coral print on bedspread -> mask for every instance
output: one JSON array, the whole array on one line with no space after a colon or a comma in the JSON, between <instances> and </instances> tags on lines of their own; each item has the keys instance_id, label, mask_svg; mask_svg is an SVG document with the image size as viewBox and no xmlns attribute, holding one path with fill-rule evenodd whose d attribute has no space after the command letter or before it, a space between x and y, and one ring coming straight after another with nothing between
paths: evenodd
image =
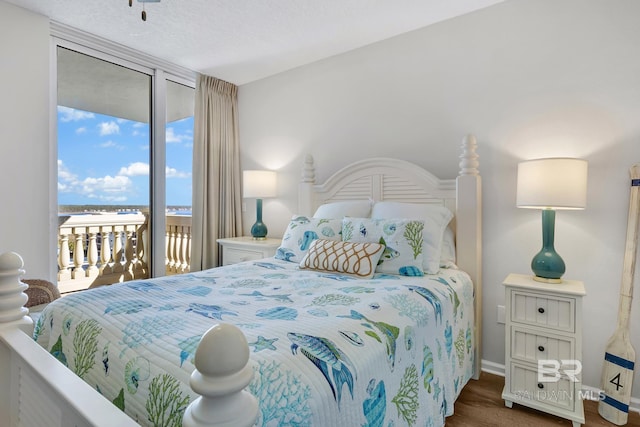
<instances>
[{"instance_id":1,"label":"coral print on bedspread","mask_svg":"<svg viewBox=\"0 0 640 427\"><path fill-rule=\"evenodd\" d=\"M473 290L467 273L444 268L439 275L419 277L379 274L367 280L341 275L299 269L296 263L270 258L201 272L118 284L66 296L49 305L38 320L34 338L61 362L143 426L180 426L182 415L189 402L196 398L189 386L195 350L202 334L214 324L228 321L240 327L248 339L255 376L248 390L259 399L259 426L443 426L445 416L453 413L453 403L473 372Z\"/></svg>"}]
</instances>

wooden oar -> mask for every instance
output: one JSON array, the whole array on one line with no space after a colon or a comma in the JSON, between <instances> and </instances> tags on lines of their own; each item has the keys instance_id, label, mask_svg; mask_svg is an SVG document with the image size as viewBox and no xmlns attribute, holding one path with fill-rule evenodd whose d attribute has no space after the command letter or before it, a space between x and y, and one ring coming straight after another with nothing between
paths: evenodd
<instances>
[{"instance_id":1,"label":"wooden oar","mask_svg":"<svg viewBox=\"0 0 640 427\"><path fill-rule=\"evenodd\" d=\"M604 399L600 400L598 410L601 416L607 420L617 425L627 424L629 407L631 397L635 360L635 351L630 340L629 326L633 289L633 284L638 236L638 227L640 211L640 162L630 169L631 185L625 251L623 263L623 271L621 284L617 328L605 347L605 358L601 380L601 387L604 392Z\"/></svg>"}]
</instances>

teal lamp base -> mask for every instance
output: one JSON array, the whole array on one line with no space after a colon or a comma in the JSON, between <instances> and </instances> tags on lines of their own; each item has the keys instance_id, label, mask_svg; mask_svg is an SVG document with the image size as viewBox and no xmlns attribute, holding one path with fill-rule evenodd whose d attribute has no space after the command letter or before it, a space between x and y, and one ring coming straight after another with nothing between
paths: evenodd
<instances>
[{"instance_id":1,"label":"teal lamp base","mask_svg":"<svg viewBox=\"0 0 640 427\"><path fill-rule=\"evenodd\" d=\"M555 211L552 209L543 209L542 215L543 247L534 257L531 263L531 268L535 275L533 280L546 283L562 283L561 278L565 271L565 264L559 254L555 251L554 246Z\"/></svg>"},{"instance_id":2,"label":"teal lamp base","mask_svg":"<svg viewBox=\"0 0 640 427\"><path fill-rule=\"evenodd\" d=\"M265 240L267 235L267 229L266 225L262 221L262 199L256 199L256 221L251 228L251 235L254 240Z\"/></svg>"}]
</instances>

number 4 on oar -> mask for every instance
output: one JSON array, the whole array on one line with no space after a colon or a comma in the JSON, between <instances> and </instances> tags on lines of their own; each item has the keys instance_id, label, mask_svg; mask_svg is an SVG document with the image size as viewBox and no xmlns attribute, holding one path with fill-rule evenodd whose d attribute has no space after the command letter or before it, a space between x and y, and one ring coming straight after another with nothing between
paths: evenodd
<instances>
[{"instance_id":1,"label":"number 4 on oar","mask_svg":"<svg viewBox=\"0 0 640 427\"><path fill-rule=\"evenodd\" d=\"M640 163L635 165L630 169L631 185L626 239L618 316L617 328L607 344L605 351L605 358L602 375L601 387L604 391L604 398L599 402L598 411L603 418L617 425L627 424L635 361L635 351L631 344L630 338L629 323L633 290L633 281L637 248L639 215L640 211Z\"/></svg>"}]
</instances>

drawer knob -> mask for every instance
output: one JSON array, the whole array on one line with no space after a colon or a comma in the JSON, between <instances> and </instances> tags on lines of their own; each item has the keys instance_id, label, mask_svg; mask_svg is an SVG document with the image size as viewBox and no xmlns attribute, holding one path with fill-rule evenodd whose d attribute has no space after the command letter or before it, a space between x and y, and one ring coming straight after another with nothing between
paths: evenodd
<instances>
[{"instance_id":1,"label":"drawer knob","mask_svg":"<svg viewBox=\"0 0 640 427\"><path fill-rule=\"evenodd\" d=\"M538 310L539 313L542 314L546 311L545 310L543 307L539 307Z\"/></svg>"},{"instance_id":2,"label":"drawer knob","mask_svg":"<svg viewBox=\"0 0 640 427\"><path fill-rule=\"evenodd\" d=\"M543 352L545 350L544 346L540 346L542 345L538 346L538 350L541 352Z\"/></svg>"},{"instance_id":3,"label":"drawer knob","mask_svg":"<svg viewBox=\"0 0 640 427\"><path fill-rule=\"evenodd\" d=\"M543 389L544 388L544 384L540 383L537 384L537 385L539 389Z\"/></svg>"}]
</instances>

